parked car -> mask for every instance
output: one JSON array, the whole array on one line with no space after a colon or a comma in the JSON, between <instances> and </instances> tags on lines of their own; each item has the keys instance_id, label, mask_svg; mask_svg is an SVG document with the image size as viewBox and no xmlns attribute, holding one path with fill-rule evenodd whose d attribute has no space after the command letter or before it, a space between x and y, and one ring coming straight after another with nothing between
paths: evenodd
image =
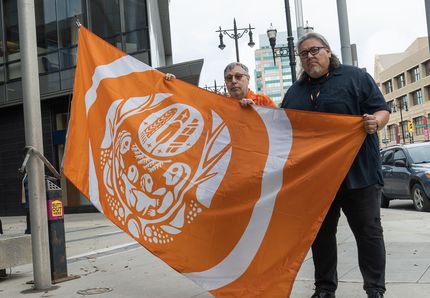
<instances>
[{"instance_id":1,"label":"parked car","mask_svg":"<svg viewBox=\"0 0 430 298\"><path fill-rule=\"evenodd\" d=\"M416 210L421 211L430 211L430 142L402 145L397 145L385 148L381 150L382 169L384 182L384 186L382 190L382 194L381 207L386 208L389 206L390 200L397 199L411 199Z\"/></svg>"}]
</instances>

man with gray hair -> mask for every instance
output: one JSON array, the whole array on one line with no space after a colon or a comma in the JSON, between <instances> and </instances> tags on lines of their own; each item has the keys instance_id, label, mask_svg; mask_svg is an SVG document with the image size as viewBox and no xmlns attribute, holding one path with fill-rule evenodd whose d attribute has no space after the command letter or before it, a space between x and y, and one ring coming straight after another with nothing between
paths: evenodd
<instances>
[{"instance_id":1,"label":"man with gray hair","mask_svg":"<svg viewBox=\"0 0 430 298\"><path fill-rule=\"evenodd\" d=\"M249 79L250 77L248 68L243 64L239 62L232 62L225 67L224 74L225 83L227 87L228 92L232 98L238 99L243 107L251 104L255 104L259 105L264 106L276 107L276 104L268 96L261 94L257 94L249 89Z\"/></svg>"},{"instance_id":2,"label":"man with gray hair","mask_svg":"<svg viewBox=\"0 0 430 298\"><path fill-rule=\"evenodd\" d=\"M299 78L289 89L285 95L281 107L285 108L330 113L361 115L363 120L363 128L367 134L366 138L341 186L338 191L330 208L312 245L312 251L315 270L315 292L313 298L333 298L338 285L337 268L337 249L336 234L338 221L342 210L356 239L358 252L358 261L364 282L363 287L369 297L374 298L383 297L385 290L385 248L380 217L381 188L383 184L377 131L385 126L389 118L389 109L382 94L371 76L362 69L347 65L342 65L333 53L326 39L318 33L310 32L299 39L297 47L303 70ZM321 117L321 113L314 116Z\"/></svg>"},{"instance_id":3,"label":"man with gray hair","mask_svg":"<svg viewBox=\"0 0 430 298\"><path fill-rule=\"evenodd\" d=\"M242 107L250 106L248 105L253 104L262 106L277 107L275 103L271 100L269 96L254 93L253 91L249 89L249 77L250 79L249 71L247 66L239 62L232 62L227 65L224 70L224 78L228 93L233 98L239 100ZM170 80L176 78L173 74L168 73L164 76L166 80Z\"/></svg>"}]
</instances>

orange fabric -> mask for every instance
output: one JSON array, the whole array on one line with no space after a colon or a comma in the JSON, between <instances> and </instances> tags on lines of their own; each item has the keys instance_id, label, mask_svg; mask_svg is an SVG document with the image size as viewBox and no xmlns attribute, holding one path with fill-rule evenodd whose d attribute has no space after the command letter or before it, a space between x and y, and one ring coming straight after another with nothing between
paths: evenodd
<instances>
[{"instance_id":1,"label":"orange fabric","mask_svg":"<svg viewBox=\"0 0 430 298\"><path fill-rule=\"evenodd\" d=\"M81 27L79 35L78 58L71 118L64 160L64 175L109 219L155 255L217 297L288 297L298 270L338 189L365 137L361 117L264 108L254 105L248 110L232 104L230 99L177 80L166 81L163 74L126 55Z\"/></svg>"},{"instance_id":2,"label":"orange fabric","mask_svg":"<svg viewBox=\"0 0 430 298\"><path fill-rule=\"evenodd\" d=\"M255 104L261 106L265 106L272 107L276 108L277 107L276 103L272 101L272 100L269 96L262 94L257 94L252 91L253 90L248 89L248 92L245 98L252 99Z\"/></svg>"}]
</instances>

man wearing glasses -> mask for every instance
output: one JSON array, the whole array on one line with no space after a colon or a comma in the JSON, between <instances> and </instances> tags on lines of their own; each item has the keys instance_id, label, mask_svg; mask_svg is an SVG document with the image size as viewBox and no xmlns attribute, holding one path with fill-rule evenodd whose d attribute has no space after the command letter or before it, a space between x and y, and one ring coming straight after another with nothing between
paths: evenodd
<instances>
[{"instance_id":1,"label":"man wearing glasses","mask_svg":"<svg viewBox=\"0 0 430 298\"><path fill-rule=\"evenodd\" d=\"M385 248L382 228L380 220L380 204L381 188L383 184L379 154L379 144L377 131L385 126L389 118L389 111L384 98L376 84L370 75L360 68L340 64L339 59L333 54L327 40L321 35L313 31L301 37L298 41L297 47L303 70L299 78L289 89L285 95L281 107L286 108L331 113L358 115L363 116L363 125L367 135L365 140L339 190L324 220L312 246L312 251L315 270L315 292L311 298L334 298L338 283L337 272L337 251L336 232L341 208L346 217L357 243L359 265L364 281L363 287L369 297L375 298L383 297L385 290ZM321 117L321 113L314 116Z\"/></svg>"},{"instance_id":2,"label":"man wearing glasses","mask_svg":"<svg viewBox=\"0 0 430 298\"><path fill-rule=\"evenodd\" d=\"M240 100L241 105L245 107L251 104L254 104L262 106L277 107L275 103L268 96L261 94L257 94L249 89L249 71L247 67L243 64L239 62L232 62L225 67L224 74L225 84L226 84L229 95L233 98Z\"/></svg>"},{"instance_id":3,"label":"man wearing glasses","mask_svg":"<svg viewBox=\"0 0 430 298\"><path fill-rule=\"evenodd\" d=\"M262 106L277 107L277 105L271 100L269 96L254 93L253 91L249 89L249 71L247 67L243 64L239 62L232 62L225 67L224 73L224 77L227 90L230 96L235 99L239 100L242 107L245 107L254 104ZM176 78L173 74L168 73L164 76L166 80L170 80Z\"/></svg>"}]
</instances>

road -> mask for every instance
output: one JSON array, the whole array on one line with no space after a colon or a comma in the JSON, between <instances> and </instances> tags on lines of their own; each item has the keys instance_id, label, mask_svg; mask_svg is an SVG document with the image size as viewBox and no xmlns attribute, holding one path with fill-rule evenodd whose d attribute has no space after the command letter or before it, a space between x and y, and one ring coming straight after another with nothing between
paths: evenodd
<instances>
[{"instance_id":1,"label":"road","mask_svg":"<svg viewBox=\"0 0 430 298\"><path fill-rule=\"evenodd\" d=\"M26 283L33 278L31 264L20 266L7 271L12 274L7 279L0 279L0 297L84 297L95 292L102 297L148 297L202 298L212 296L156 258L98 213L65 215L68 265L69 275L76 275L80 278L57 284L50 291L36 292ZM430 289L430 213L422 213L414 211L410 201L392 201L392 207L382 210L382 220L386 242L387 258L387 289L386 298L399 298L408 297L419 298L429 297ZM355 242L343 215L338 228L338 248L339 260L338 269L340 282L336 297L344 298L365 297L362 287L361 276L358 268ZM295 298L310 297L313 291L313 273L312 256L308 253L298 274L291 297ZM25 229L25 217L8 217L3 219L3 227L6 234L22 234Z\"/></svg>"}]
</instances>

